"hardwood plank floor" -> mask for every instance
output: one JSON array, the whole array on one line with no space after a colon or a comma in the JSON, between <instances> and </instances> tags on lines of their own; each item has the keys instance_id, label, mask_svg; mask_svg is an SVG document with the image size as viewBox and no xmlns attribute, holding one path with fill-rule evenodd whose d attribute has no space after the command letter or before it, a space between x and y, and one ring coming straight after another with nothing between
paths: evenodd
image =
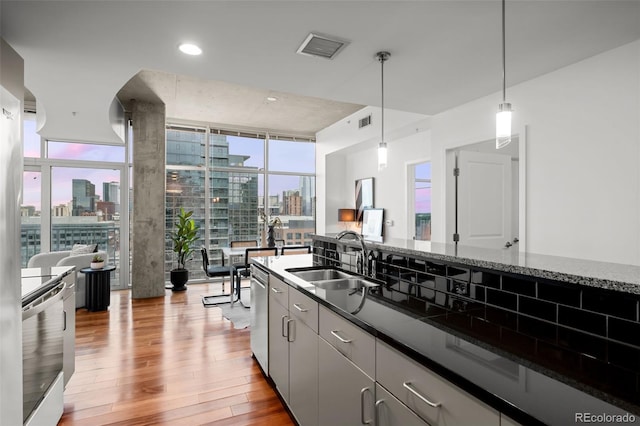
<instances>
[{"instance_id":1,"label":"hardwood plank floor","mask_svg":"<svg viewBox=\"0 0 640 426\"><path fill-rule=\"evenodd\" d=\"M82 309L76 310L76 370L64 393L64 413L59 425L224 425L293 425L292 420L274 391L264 378L257 363L251 356L249 329L238 330L222 316L220 307L203 308L201 296L220 293L220 284L191 284L186 292L174 293L167 289L165 297L132 300L128 290L111 292L111 305L108 311L92 312Z\"/></svg>"}]
</instances>

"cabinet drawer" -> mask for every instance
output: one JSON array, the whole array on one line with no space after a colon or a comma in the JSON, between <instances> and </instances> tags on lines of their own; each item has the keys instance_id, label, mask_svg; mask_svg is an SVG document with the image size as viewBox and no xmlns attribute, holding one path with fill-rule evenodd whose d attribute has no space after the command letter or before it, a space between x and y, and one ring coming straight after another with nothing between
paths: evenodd
<instances>
[{"instance_id":1,"label":"cabinet drawer","mask_svg":"<svg viewBox=\"0 0 640 426\"><path fill-rule=\"evenodd\" d=\"M382 387L376 383L376 402L375 406L376 426L395 426L399 425L406 426L430 426Z\"/></svg>"},{"instance_id":2,"label":"cabinet drawer","mask_svg":"<svg viewBox=\"0 0 640 426\"><path fill-rule=\"evenodd\" d=\"M375 338L361 329L323 306L319 306L319 332L320 336L355 364L370 377L375 379Z\"/></svg>"},{"instance_id":3,"label":"cabinet drawer","mask_svg":"<svg viewBox=\"0 0 640 426\"><path fill-rule=\"evenodd\" d=\"M382 342L376 341L376 380L408 407L433 426L440 425L493 425L498 426L500 422L500 416L498 412L436 374ZM439 406L431 407L427 401Z\"/></svg>"},{"instance_id":4,"label":"cabinet drawer","mask_svg":"<svg viewBox=\"0 0 640 426\"><path fill-rule=\"evenodd\" d=\"M296 289L290 288L289 291L289 309L291 317L296 319L307 325L310 328L317 334L318 332L318 303L313 300Z\"/></svg>"},{"instance_id":5,"label":"cabinet drawer","mask_svg":"<svg viewBox=\"0 0 640 426\"><path fill-rule=\"evenodd\" d=\"M270 274L269 279L269 299L270 303L275 302L288 309L289 290L289 286L281 280L277 278Z\"/></svg>"}]
</instances>

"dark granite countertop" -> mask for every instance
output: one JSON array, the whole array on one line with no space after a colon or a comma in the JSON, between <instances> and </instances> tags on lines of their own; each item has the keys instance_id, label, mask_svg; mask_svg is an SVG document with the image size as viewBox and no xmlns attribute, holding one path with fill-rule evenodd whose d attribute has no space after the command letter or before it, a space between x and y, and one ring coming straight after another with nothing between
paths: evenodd
<instances>
[{"instance_id":1,"label":"dark granite countertop","mask_svg":"<svg viewBox=\"0 0 640 426\"><path fill-rule=\"evenodd\" d=\"M640 266L595 261L531 253L517 252L517 245L507 249L491 249L412 240L388 239L384 243L366 242L367 248L379 250L392 250L396 253L419 257L436 261L441 260L479 268L483 268L564 282L636 294L640 296ZM313 235L318 240L333 243L337 242L334 235ZM359 243L343 238L338 242L360 248Z\"/></svg>"},{"instance_id":2,"label":"dark granite countertop","mask_svg":"<svg viewBox=\"0 0 640 426\"><path fill-rule=\"evenodd\" d=\"M576 332L564 337L576 345L591 346L586 359L573 349L552 344L545 339L545 333L558 333L557 329L541 328L534 320L530 325L530 334L511 326L519 321L529 320L495 308L489 315L485 307L479 316L472 305L463 311L447 309L439 305L419 314L397 305L386 291L373 292L366 300L363 309L356 314L348 313L360 302L357 294L346 300L344 293L336 296L316 289L313 285L291 274L288 269L312 266L312 255L297 255L255 259L257 263L293 287L299 289L323 305L414 359L493 407L523 424L574 424L576 413L595 413L613 415L635 414L640 425L640 407L637 386L630 391L620 370L600 361L598 357L601 352L614 350L605 342ZM640 349L631 347L617 348L626 362L640 364Z\"/></svg>"}]
</instances>

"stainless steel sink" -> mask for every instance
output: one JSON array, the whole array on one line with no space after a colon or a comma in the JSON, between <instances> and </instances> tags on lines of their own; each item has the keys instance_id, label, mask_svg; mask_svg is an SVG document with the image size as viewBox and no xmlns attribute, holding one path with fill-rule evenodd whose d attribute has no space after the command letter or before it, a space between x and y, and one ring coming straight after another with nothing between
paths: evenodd
<instances>
[{"instance_id":1,"label":"stainless steel sink","mask_svg":"<svg viewBox=\"0 0 640 426\"><path fill-rule=\"evenodd\" d=\"M344 302L347 298L354 297L360 292L359 303L355 306L351 306L347 311L355 315L362 309L370 289L379 287L379 284L368 280L360 276L329 267L314 267L310 268L296 268L286 269L286 271L314 286L314 290L308 289L312 292L330 302L340 300Z\"/></svg>"},{"instance_id":2,"label":"stainless steel sink","mask_svg":"<svg viewBox=\"0 0 640 426\"><path fill-rule=\"evenodd\" d=\"M351 277L349 278L343 278L320 281L312 282L315 287L326 290L346 290L351 289L356 290L361 289L365 287L376 287L379 285L360 278Z\"/></svg>"},{"instance_id":3,"label":"stainless steel sink","mask_svg":"<svg viewBox=\"0 0 640 426\"><path fill-rule=\"evenodd\" d=\"M293 270L289 272L298 277L312 283L320 281L349 278L353 276L345 272L334 269L319 269L315 270L307 270L295 271Z\"/></svg>"}]
</instances>

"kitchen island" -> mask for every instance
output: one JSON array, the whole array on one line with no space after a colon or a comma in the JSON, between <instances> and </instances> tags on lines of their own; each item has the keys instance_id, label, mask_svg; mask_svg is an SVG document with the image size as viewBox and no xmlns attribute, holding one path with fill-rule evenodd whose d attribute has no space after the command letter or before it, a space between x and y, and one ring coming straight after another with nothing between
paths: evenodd
<instances>
[{"instance_id":1,"label":"kitchen island","mask_svg":"<svg viewBox=\"0 0 640 426\"><path fill-rule=\"evenodd\" d=\"M407 246L395 247L384 244L367 244L370 254L365 262L359 262L359 243L316 235L313 255L263 259L260 264L274 276L369 334L382 344L388 345L498 412L500 416L522 424L568 424L593 413L612 416L640 417L638 378L640 370L640 346L638 342L638 295L635 289L640 278L637 266L594 264L589 273L580 274L581 261L568 262L552 257L495 253L459 248L458 253L426 252ZM341 268L350 271L363 273L382 285L370 292L361 310L355 314L349 313L348 303L336 303L337 298L292 275L288 269L313 266Z\"/></svg>"}]
</instances>

